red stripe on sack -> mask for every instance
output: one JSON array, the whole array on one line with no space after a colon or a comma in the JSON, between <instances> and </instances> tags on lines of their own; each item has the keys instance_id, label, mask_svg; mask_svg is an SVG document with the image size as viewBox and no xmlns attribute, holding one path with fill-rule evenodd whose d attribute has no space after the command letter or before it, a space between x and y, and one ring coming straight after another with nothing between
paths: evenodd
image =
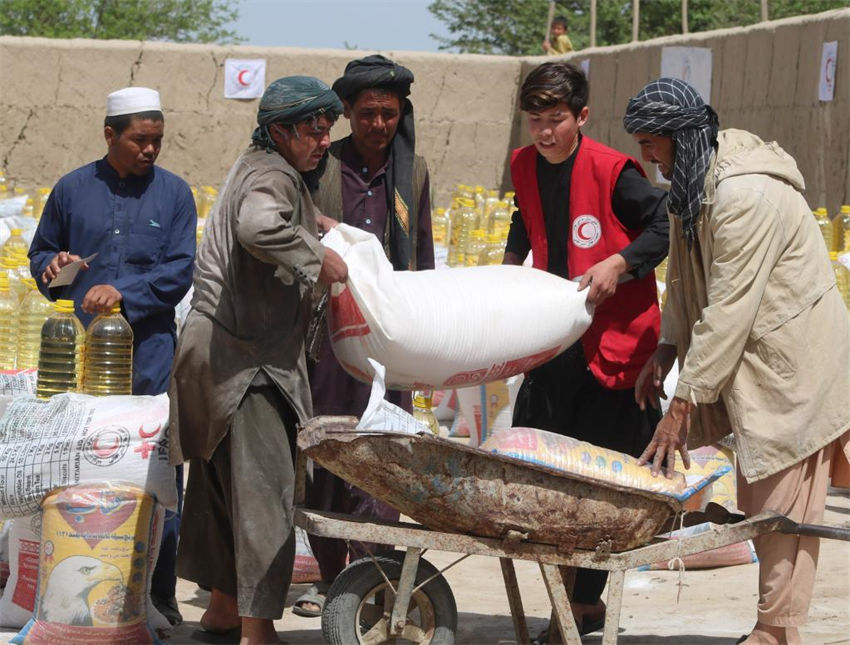
<instances>
[{"instance_id":1,"label":"red stripe on sack","mask_svg":"<svg viewBox=\"0 0 850 645\"><path fill-rule=\"evenodd\" d=\"M330 325L330 333L332 341L336 342L344 338L368 335L371 331L353 296L348 288L344 288L340 294L331 298Z\"/></svg>"}]
</instances>

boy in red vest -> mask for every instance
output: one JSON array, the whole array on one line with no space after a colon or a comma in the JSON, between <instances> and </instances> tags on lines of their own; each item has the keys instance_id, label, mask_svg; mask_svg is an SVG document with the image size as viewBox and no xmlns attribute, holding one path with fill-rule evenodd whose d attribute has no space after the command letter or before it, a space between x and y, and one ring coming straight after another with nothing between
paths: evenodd
<instances>
[{"instance_id":1,"label":"boy in red vest","mask_svg":"<svg viewBox=\"0 0 850 645\"><path fill-rule=\"evenodd\" d=\"M656 348L660 319L653 268L668 254L668 223L665 192L650 185L638 161L580 134L588 116L588 81L580 69L566 62L543 63L529 74L521 89L521 109L527 113L532 145L513 151L511 170L518 210L514 213L503 264L522 264L531 250L534 267L580 283L579 289L589 289L587 301L595 305L594 321L582 339L556 358L527 374L517 398L512 425L538 428L570 436L638 457L650 440L661 414L649 406L644 411L635 403L634 388L638 373ZM572 607L581 634L602 628L606 608L601 598L608 572L581 569L577 572Z\"/></svg>"}]
</instances>

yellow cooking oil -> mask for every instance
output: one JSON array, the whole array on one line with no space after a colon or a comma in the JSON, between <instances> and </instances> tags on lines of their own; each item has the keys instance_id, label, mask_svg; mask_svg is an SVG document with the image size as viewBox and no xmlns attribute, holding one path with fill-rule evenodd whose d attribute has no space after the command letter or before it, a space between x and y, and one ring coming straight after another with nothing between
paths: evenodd
<instances>
[{"instance_id":1,"label":"yellow cooking oil","mask_svg":"<svg viewBox=\"0 0 850 645\"><path fill-rule=\"evenodd\" d=\"M25 256L28 251L29 246L22 235L22 229L14 228L10 230L10 235L3 245L0 254L3 258L7 257L11 257L15 254L15 249L23 249Z\"/></svg>"},{"instance_id":2,"label":"yellow cooking oil","mask_svg":"<svg viewBox=\"0 0 850 645\"><path fill-rule=\"evenodd\" d=\"M133 330L121 313L120 305L116 304L109 312L101 313L92 320L86 331L86 343L84 379L83 391L88 394L97 396L118 395L130 395L132 390Z\"/></svg>"},{"instance_id":3,"label":"yellow cooking oil","mask_svg":"<svg viewBox=\"0 0 850 645\"><path fill-rule=\"evenodd\" d=\"M46 399L55 394L66 392L74 392L82 390L85 347L85 329L74 313L74 301L61 299L52 303L53 312L44 323L41 330L41 339L39 356L36 394L38 398Z\"/></svg>"},{"instance_id":4,"label":"yellow cooking oil","mask_svg":"<svg viewBox=\"0 0 850 645\"><path fill-rule=\"evenodd\" d=\"M419 421L427 425L433 434L439 436L440 432L439 424L433 412L432 398L433 394L431 390L419 390L414 392L412 412L414 417Z\"/></svg>"},{"instance_id":5,"label":"yellow cooking oil","mask_svg":"<svg viewBox=\"0 0 850 645\"><path fill-rule=\"evenodd\" d=\"M41 332L44 322L53 312L52 304L39 291L33 278L25 278L23 281L27 291L20 305L18 321L17 350L17 370L38 368L39 355L41 340Z\"/></svg>"},{"instance_id":6,"label":"yellow cooking oil","mask_svg":"<svg viewBox=\"0 0 850 645\"><path fill-rule=\"evenodd\" d=\"M841 295L846 307L850 310L850 270L840 262L838 260L838 253L831 251L830 256L838 290Z\"/></svg>"},{"instance_id":7,"label":"yellow cooking oil","mask_svg":"<svg viewBox=\"0 0 850 645\"><path fill-rule=\"evenodd\" d=\"M11 291L7 274L0 271L0 370L14 370L16 366L16 340L18 325L18 311L19 303L17 295Z\"/></svg>"}]
</instances>

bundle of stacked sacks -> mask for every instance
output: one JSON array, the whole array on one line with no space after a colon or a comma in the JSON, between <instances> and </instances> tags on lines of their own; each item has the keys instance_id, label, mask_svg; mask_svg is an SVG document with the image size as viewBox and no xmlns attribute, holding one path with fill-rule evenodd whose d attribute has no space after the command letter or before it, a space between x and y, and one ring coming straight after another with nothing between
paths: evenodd
<instances>
[{"instance_id":1,"label":"bundle of stacked sacks","mask_svg":"<svg viewBox=\"0 0 850 645\"><path fill-rule=\"evenodd\" d=\"M5 546L10 571L0 603L0 626L24 629L11 642L56 642L84 644L95 642L158 643L171 626L150 602L150 580L157 558L165 509L176 510L177 500L174 471L167 459L168 400L166 395L94 397L77 393L60 394L43 401L34 397L34 374L28 372L0 374L0 391L12 393L0 397L0 467L8 475L0 481L0 514L8 542Z\"/></svg>"}]
</instances>

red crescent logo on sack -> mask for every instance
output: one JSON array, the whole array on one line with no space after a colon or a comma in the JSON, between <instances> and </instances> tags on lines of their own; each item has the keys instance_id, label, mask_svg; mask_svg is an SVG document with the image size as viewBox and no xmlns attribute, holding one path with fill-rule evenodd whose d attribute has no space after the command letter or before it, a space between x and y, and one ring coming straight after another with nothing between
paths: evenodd
<instances>
[{"instance_id":1,"label":"red crescent logo on sack","mask_svg":"<svg viewBox=\"0 0 850 645\"><path fill-rule=\"evenodd\" d=\"M572 227L572 240L575 245L581 248L589 248L595 245L601 239L601 225L598 219L594 215L585 214L577 217L574 221Z\"/></svg>"},{"instance_id":2,"label":"red crescent logo on sack","mask_svg":"<svg viewBox=\"0 0 850 645\"><path fill-rule=\"evenodd\" d=\"M250 85L251 79L245 80L245 76L250 75L250 70L246 69L243 69L238 72L237 76L237 80L238 84L244 87L248 87Z\"/></svg>"},{"instance_id":3,"label":"red crescent logo on sack","mask_svg":"<svg viewBox=\"0 0 850 645\"><path fill-rule=\"evenodd\" d=\"M83 443L83 454L86 460L95 466L109 466L120 460L127 451L130 441L130 433L126 428L116 425L99 428L85 439Z\"/></svg>"}]
</instances>

